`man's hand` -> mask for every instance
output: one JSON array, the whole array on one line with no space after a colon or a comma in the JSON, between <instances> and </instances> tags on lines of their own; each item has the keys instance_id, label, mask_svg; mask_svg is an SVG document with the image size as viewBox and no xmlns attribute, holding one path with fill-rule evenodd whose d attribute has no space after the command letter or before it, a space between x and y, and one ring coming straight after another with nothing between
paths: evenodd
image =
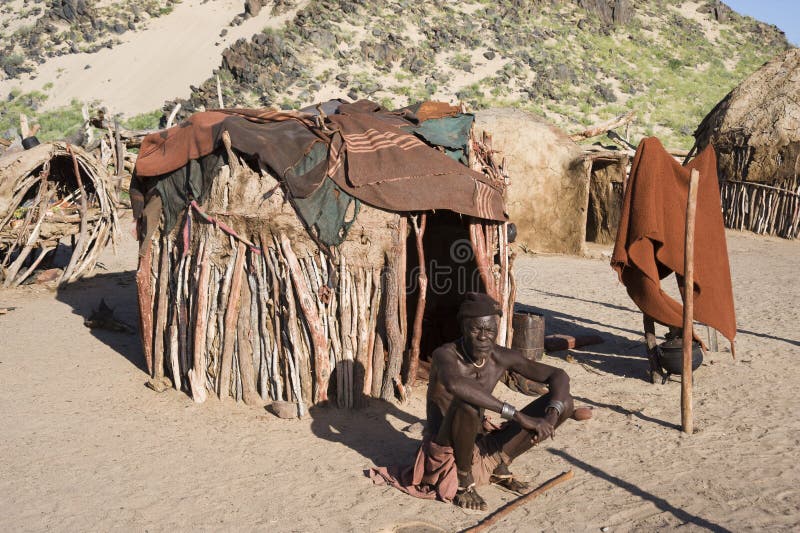
<instances>
[{"instance_id":1,"label":"man's hand","mask_svg":"<svg viewBox=\"0 0 800 533\"><path fill-rule=\"evenodd\" d=\"M518 411L515 416L516 421L525 429L534 433L535 434L534 439L537 442L541 442L550 437L554 437L554 425L544 418L530 417Z\"/></svg>"}]
</instances>

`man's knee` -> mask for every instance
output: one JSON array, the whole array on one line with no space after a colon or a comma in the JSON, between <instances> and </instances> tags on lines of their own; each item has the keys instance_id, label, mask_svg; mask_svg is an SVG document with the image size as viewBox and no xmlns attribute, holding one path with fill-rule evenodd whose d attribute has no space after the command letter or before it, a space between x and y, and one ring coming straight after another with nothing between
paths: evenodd
<instances>
[{"instance_id":1,"label":"man's knee","mask_svg":"<svg viewBox=\"0 0 800 533\"><path fill-rule=\"evenodd\" d=\"M473 405L461 401L453 403L455 404L451 407L454 409L454 418L458 420L460 424L465 424L478 427L481 423L481 410Z\"/></svg>"}]
</instances>

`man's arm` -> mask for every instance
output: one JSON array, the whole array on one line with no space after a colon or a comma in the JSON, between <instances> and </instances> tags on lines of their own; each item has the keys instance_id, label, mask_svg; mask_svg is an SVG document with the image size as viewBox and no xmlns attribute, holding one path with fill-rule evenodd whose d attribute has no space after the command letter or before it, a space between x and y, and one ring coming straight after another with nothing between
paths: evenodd
<instances>
[{"instance_id":1,"label":"man's arm","mask_svg":"<svg viewBox=\"0 0 800 533\"><path fill-rule=\"evenodd\" d=\"M506 355L509 369L519 374L528 379L547 384L551 395L551 401L556 402L561 402L562 405L567 404L570 398L570 382L569 377L566 372L559 368L534 361L526 358L519 352L515 350L507 350ZM558 414L550 408L547 412L547 420L554 425L558 419Z\"/></svg>"}]
</instances>

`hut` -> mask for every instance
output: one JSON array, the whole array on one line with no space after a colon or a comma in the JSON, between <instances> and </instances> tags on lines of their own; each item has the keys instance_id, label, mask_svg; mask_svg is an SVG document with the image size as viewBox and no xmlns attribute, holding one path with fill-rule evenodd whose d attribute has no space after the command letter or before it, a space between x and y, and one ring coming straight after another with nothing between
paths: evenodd
<instances>
[{"instance_id":1,"label":"hut","mask_svg":"<svg viewBox=\"0 0 800 533\"><path fill-rule=\"evenodd\" d=\"M565 132L530 113L515 109L493 109L476 112L476 132L491 132L494 147L506 156L506 166L512 178L508 192L508 208L510 218L517 226L517 241L523 249L536 252L584 254L586 240L606 244L613 243L622 203L624 183L627 176L628 154L620 151L587 149L574 142Z\"/></svg>"},{"instance_id":2,"label":"hut","mask_svg":"<svg viewBox=\"0 0 800 533\"><path fill-rule=\"evenodd\" d=\"M696 148L703 149L709 144L714 145L718 158L718 177L720 181L725 223L727 227L796 239L800 233L800 185L797 176L800 171L800 102L797 97L800 92L800 49L793 48L775 57L750 76L718 103L703 120L695 132Z\"/></svg>"},{"instance_id":3,"label":"hut","mask_svg":"<svg viewBox=\"0 0 800 533\"><path fill-rule=\"evenodd\" d=\"M184 123L144 139L132 182L131 195L140 230L140 258L137 276L143 347L154 390L171 386L189 391L194 400L202 403L209 393L258 405L268 402L290 402L301 416L309 405L332 399L341 407L359 406L368 397L404 397L433 346L458 336L454 309L467 290L485 290L500 302L504 312L499 339L510 346L514 296L513 257L508 245L504 196L506 175L484 138L470 139L472 117L448 106L426 105L392 114L367 101L344 105L339 101L300 111L222 110L195 114ZM447 146L431 147L443 133Z\"/></svg>"},{"instance_id":4,"label":"hut","mask_svg":"<svg viewBox=\"0 0 800 533\"><path fill-rule=\"evenodd\" d=\"M61 142L34 145L29 150L7 151L0 157L0 279L3 287L14 287L28 280L37 269L45 268L49 271L43 279L61 284L73 281L93 271L100 253L118 232L118 218L113 196L109 188L109 177L103 165L95 158L80 148Z\"/></svg>"}]
</instances>

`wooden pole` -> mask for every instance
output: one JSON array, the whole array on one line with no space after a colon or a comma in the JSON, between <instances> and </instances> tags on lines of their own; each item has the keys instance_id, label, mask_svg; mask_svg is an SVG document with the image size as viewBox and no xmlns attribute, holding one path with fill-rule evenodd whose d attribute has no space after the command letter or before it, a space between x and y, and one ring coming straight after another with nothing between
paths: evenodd
<instances>
[{"instance_id":1,"label":"wooden pole","mask_svg":"<svg viewBox=\"0 0 800 533\"><path fill-rule=\"evenodd\" d=\"M548 490L561 483L570 480L573 476L573 470L569 470L550 480L541 486L509 503L484 519L473 527L465 529L462 533L477 533L486 530L513 511L522 505L534 499Z\"/></svg>"},{"instance_id":2,"label":"wooden pole","mask_svg":"<svg viewBox=\"0 0 800 533\"><path fill-rule=\"evenodd\" d=\"M693 434L692 383L693 312L693 266L695 224L697 201L697 193L699 178L699 171L692 169L690 178L686 218L686 229L684 275L684 302L683 325L683 369L681 377L681 409L682 431L688 434Z\"/></svg>"},{"instance_id":3,"label":"wooden pole","mask_svg":"<svg viewBox=\"0 0 800 533\"><path fill-rule=\"evenodd\" d=\"M239 309L246 248L244 244L240 242L237 249L236 260L233 273L224 321L224 337L222 350L220 374L217 393L221 401L226 399L230 394L233 352L237 333L236 323Z\"/></svg>"},{"instance_id":4,"label":"wooden pole","mask_svg":"<svg viewBox=\"0 0 800 533\"><path fill-rule=\"evenodd\" d=\"M196 288L197 292L196 303L196 320L194 328L194 342L193 367L188 370L188 375L192 398L197 403L202 403L207 399L206 386L206 373L207 369L206 354L206 340L209 319L207 308L209 276L209 265L210 245L206 246L205 242L201 240L199 256L199 273ZM155 371L158 372L158 364ZM156 353L157 361L159 355ZM162 250L163 255L166 250Z\"/></svg>"},{"instance_id":5,"label":"wooden pole","mask_svg":"<svg viewBox=\"0 0 800 533\"><path fill-rule=\"evenodd\" d=\"M314 365L315 393L313 403L320 403L328 400L327 394L328 384L330 376L329 347L323 321L318 312L314 297L305 282L300 264L292 247L289 237L281 232L280 242L287 265L288 272L297 294L297 300L304 314L311 338L311 342L314 354ZM291 290L291 286L287 282L287 290Z\"/></svg>"},{"instance_id":6,"label":"wooden pole","mask_svg":"<svg viewBox=\"0 0 800 533\"><path fill-rule=\"evenodd\" d=\"M420 216L420 221L418 224L416 215L411 217L416 239L416 246L419 263L418 284L418 296L414 319L407 378L406 384L410 388L414 388L419 363L422 326L426 302L427 285L428 283L424 250L423 240L426 227L427 215L423 212Z\"/></svg>"},{"instance_id":7,"label":"wooden pole","mask_svg":"<svg viewBox=\"0 0 800 533\"><path fill-rule=\"evenodd\" d=\"M220 109L224 109L224 104L223 100L221 84L219 76L217 74L216 79L217 94L219 107Z\"/></svg>"}]
</instances>

